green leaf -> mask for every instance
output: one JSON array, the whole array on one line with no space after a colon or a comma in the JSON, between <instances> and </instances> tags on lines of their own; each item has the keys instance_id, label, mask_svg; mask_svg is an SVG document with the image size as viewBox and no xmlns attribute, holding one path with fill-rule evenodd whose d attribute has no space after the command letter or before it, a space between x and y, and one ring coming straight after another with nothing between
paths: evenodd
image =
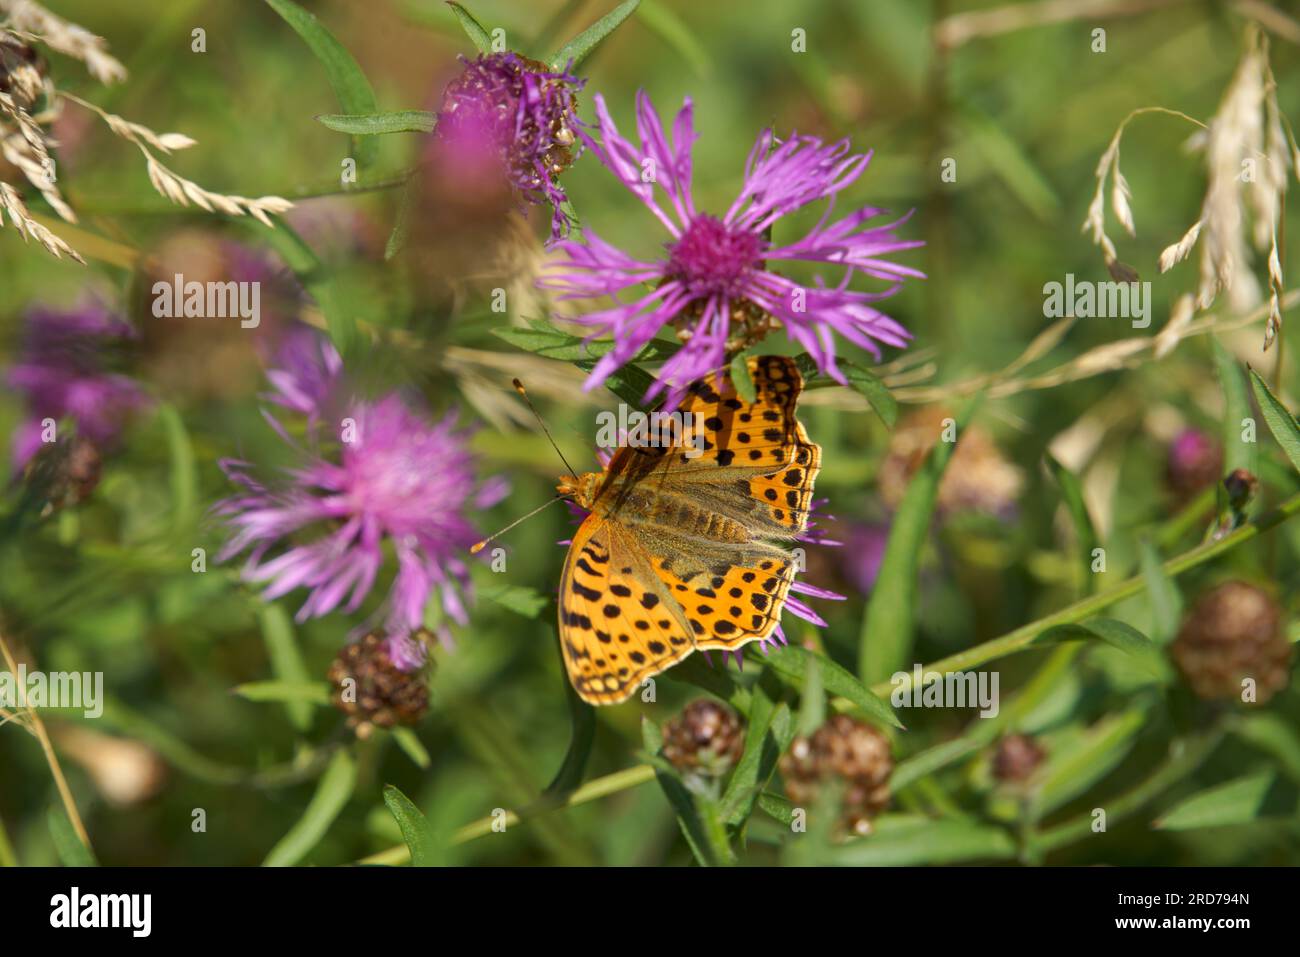
<instances>
[{"instance_id":1,"label":"green leaf","mask_svg":"<svg viewBox=\"0 0 1300 957\"><path fill-rule=\"evenodd\" d=\"M493 334L523 350L549 358L575 362L599 359L616 347L614 339L595 339L588 341L582 337L562 330L545 319L531 319L529 328L525 329L515 326L493 329ZM668 341L655 339L646 344L631 360L635 362L658 362L671 357L681 347Z\"/></svg>"},{"instance_id":2,"label":"green leaf","mask_svg":"<svg viewBox=\"0 0 1300 957\"><path fill-rule=\"evenodd\" d=\"M175 407L169 403L163 403L158 410L166 432L170 461L170 481L173 509L173 526L179 533L193 526L196 502L198 498L198 480L192 444L183 420Z\"/></svg>"},{"instance_id":3,"label":"green leaf","mask_svg":"<svg viewBox=\"0 0 1300 957\"><path fill-rule=\"evenodd\" d=\"M794 822L794 805L787 797L764 791L758 795L757 804L761 809L779 822L788 826Z\"/></svg>"},{"instance_id":4,"label":"green leaf","mask_svg":"<svg viewBox=\"0 0 1300 957\"><path fill-rule=\"evenodd\" d=\"M1238 362L1219 341L1217 337L1211 336L1215 364L1225 400L1225 411L1222 427L1221 439L1225 454L1225 474L1229 474L1239 468L1256 473L1255 458L1256 443L1242 441L1243 421L1253 416L1245 376Z\"/></svg>"},{"instance_id":5,"label":"green leaf","mask_svg":"<svg viewBox=\"0 0 1300 957\"><path fill-rule=\"evenodd\" d=\"M502 583L479 588L477 594L481 597L500 605L521 616L530 619L536 619L550 601L550 597L528 586L506 584Z\"/></svg>"},{"instance_id":6,"label":"green leaf","mask_svg":"<svg viewBox=\"0 0 1300 957\"><path fill-rule=\"evenodd\" d=\"M490 35L474 16L458 3L454 2L447 2L449 6L467 35L481 54L488 54L492 52Z\"/></svg>"},{"instance_id":7,"label":"green leaf","mask_svg":"<svg viewBox=\"0 0 1300 957\"><path fill-rule=\"evenodd\" d=\"M412 181L408 181L400 198L395 222L385 245L384 258L385 262L391 261L405 246L416 201L416 189Z\"/></svg>"},{"instance_id":8,"label":"green leaf","mask_svg":"<svg viewBox=\"0 0 1300 957\"><path fill-rule=\"evenodd\" d=\"M659 36L680 55L698 77L705 78L712 74L711 56L692 31L672 9L656 0L643 0L639 9L639 20Z\"/></svg>"},{"instance_id":9,"label":"green leaf","mask_svg":"<svg viewBox=\"0 0 1300 957\"><path fill-rule=\"evenodd\" d=\"M98 862L91 850L81 840L68 817L64 808L60 806L51 806L48 812L47 821L49 830L57 855L65 867L99 867Z\"/></svg>"},{"instance_id":10,"label":"green leaf","mask_svg":"<svg viewBox=\"0 0 1300 957\"><path fill-rule=\"evenodd\" d=\"M429 133L436 127L437 114L429 111L413 110L404 110L366 114L325 114L315 117L318 121L331 130L362 136L407 132Z\"/></svg>"},{"instance_id":11,"label":"green leaf","mask_svg":"<svg viewBox=\"0 0 1300 957\"><path fill-rule=\"evenodd\" d=\"M1297 809L1297 792L1294 786L1278 779L1275 771L1267 770L1242 777L1197 793L1182 800L1157 820L1153 826L1162 830L1186 830L1243 824L1266 818L1293 818Z\"/></svg>"},{"instance_id":12,"label":"green leaf","mask_svg":"<svg viewBox=\"0 0 1300 957\"><path fill-rule=\"evenodd\" d=\"M725 701L742 714L748 716L752 703L752 696L749 690L739 685L725 667L713 667L706 663L706 659L700 655L692 655L663 675L671 680L690 684L707 692Z\"/></svg>"},{"instance_id":13,"label":"green leaf","mask_svg":"<svg viewBox=\"0 0 1300 957\"><path fill-rule=\"evenodd\" d=\"M981 399L977 394L958 413L955 419L956 441L948 442L939 436L924 462L910 481L892 523L889 537L878 575L870 597L859 640L859 675L866 684L886 681L911 661L917 599L917 581L920 558L928 533L943 475L963 430L971 419Z\"/></svg>"},{"instance_id":14,"label":"green leaf","mask_svg":"<svg viewBox=\"0 0 1300 957\"><path fill-rule=\"evenodd\" d=\"M641 0L628 0L598 20L563 46L546 60L553 71L575 68L610 34L637 9Z\"/></svg>"},{"instance_id":15,"label":"green leaf","mask_svg":"<svg viewBox=\"0 0 1300 957\"><path fill-rule=\"evenodd\" d=\"M1229 726L1231 733L1269 755L1281 770L1295 782L1300 784L1300 731L1290 721L1271 711L1260 711L1243 717Z\"/></svg>"},{"instance_id":16,"label":"green leaf","mask_svg":"<svg viewBox=\"0 0 1300 957\"><path fill-rule=\"evenodd\" d=\"M395 818L410 853L411 865L415 867L431 866L436 854L435 842L428 822L424 814L394 785L386 785L383 790L383 799L389 810Z\"/></svg>"},{"instance_id":17,"label":"green leaf","mask_svg":"<svg viewBox=\"0 0 1300 957\"><path fill-rule=\"evenodd\" d=\"M1038 772L1042 784L1032 797L1029 816L1035 820L1088 790L1112 771L1132 748L1138 735L1150 720L1144 708L1134 708L1102 719L1083 733L1063 744L1050 753L1045 764Z\"/></svg>"},{"instance_id":18,"label":"green leaf","mask_svg":"<svg viewBox=\"0 0 1300 957\"><path fill-rule=\"evenodd\" d=\"M1256 371L1251 369L1249 373L1253 390L1271 432L1295 467L1300 471L1300 429L1295 418L1276 397Z\"/></svg>"},{"instance_id":19,"label":"green leaf","mask_svg":"<svg viewBox=\"0 0 1300 957\"><path fill-rule=\"evenodd\" d=\"M409 727L398 726L392 729L391 735L399 747L419 768L427 770L431 765L431 759L429 753L415 732Z\"/></svg>"},{"instance_id":20,"label":"green leaf","mask_svg":"<svg viewBox=\"0 0 1300 957\"><path fill-rule=\"evenodd\" d=\"M789 645L772 651L762 659L764 664L802 688L810 667L816 666L820 673L821 682L827 692L847 699L860 709L865 715L887 725L901 729L905 728L890 705L873 694L852 674L828 658L819 655L800 645Z\"/></svg>"},{"instance_id":21,"label":"green leaf","mask_svg":"<svg viewBox=\"0 0 1300 957\"><path fill-rule=\"evenodd\" d=\"M1049 644L1062 641L1081 640L1099 640L1133 657L1143 670L1160 679L1168 678L1169 672L1162 651L1155 643L1131 626L1114 619L1099 618L1080 624L1067 624L1048 629L1035 638L1035 643Z\"/></svg>"},{"instance_id":22,"label":"green leaf","mask_svg":"<svg viewBox=\"0 0 1300 957\"><path fill-rule=\"evenodd\" d=\"M349 800L355 786L357 773L355 763L348 749L340 748L334 755L321 777L313 795L302 815L282 838L272 848L263 862L264 866L291 866L299 862L318 844Z\"/></svg>"},{"instance_id":23,"label":"green leaf","mask_svg":"<svg viewBox=\"0 0 1300 957\"><path fill-rule=\"evenodd\" d=\"M299 34L325 69L329 82L340 105L346 114L370 114L377 111L373 89L353 56L320 22L315 16L289 0L266 0L269 6ZM373 141L354 139L351 147L360 166L368 165L376 156L376 145Z\"/></svg>"},{"instance_id":24,"label":"green leaf","mask_svg":"<svg viewBox=\"0 0 1300 957\"><path fill-rule=\"evenodd\" d=\"M756 400L756 389L748 365L747 356L743 353L739 353L733 359L730 366L731 378L740 399L748 404L753 404Z\"/></svg>"},{"instance_id":25,"label":"green leaf","mask_svg":"<svg viewBox=\"0 0 1300 957\"><path fill-rule=\"evenodd\" d=\"M896 424L898 413L898 403L888 388L874 373L851 360L842 358L835 361L851 387L862 395L888 428L892 428ZM819 381L832 385L840 384L828 376L824 376L814 358L807 352L796 357L795 361L806 383L810 384Z\"/></svg>"},{"instance_id":26,"label":"green leaf","mask_svg":"<svg viewBox=\"0 0 1300 957\"><path fill-rule=\"evenodd\" d=\"M1175 584L1165 571L1155 547L1148 541L1142 541L1140 553L1140 570L1146 584L1146 589L1152 612L1153 639L1160 644L1166 644L1174 637L1179 629L1183 605L1181 596Z\"/></svg>"},{"instance_id":27,"label":"green leaf","mask_svg":"<svg viewBox=\"0 0 1300 957\"><path fill-rule=\"evenodd\" d=\"M1077 476L1066 468L1051 455L1044 456L1049 471L1060 488L1063 500L1070 515L1075 533L1076 555L1076 571L1084 585L1079 589L1084 594L1095 590L1098 577L1091 569L1093 552L1099 542L1084 499L1082 486Z\"/></svg>"},{"instance_id":28,"label":"green leaf","mask_svg":"<svg viewBox=\"0 0 1300 957\"><path fill-rule=\"evenodd\" d=\"M637 366L629 364L613 371L604 381L605 388L631 407L644 411L648 405L643 399L655 382L655 378ZM596 361L580 361L575 364L584 371L589 372L596 366Z\"/></svg>"},{"instance_id":29,"label":"green leaf","mask_svg":"<svg viewBox=\"0 0 1300 957\"><path fill-rule=\"evenodd\" d=\"M819 863L844 866L907 866L962 863L972 861L1013 859L1017 854L1017 845L1011 835L1002 829L971 821L948 819L933 820L927 817L904 815L887 815L875 821L875 833L830 849Z\"/></svg>"},{"instance_id":30,"label":"green leaf","mask_svg":"<svg viewBox=\"0 0 1300 957\"><path fill-rule=\"evenodd\" d=\"M655 723L643 716L642 721L643 747L652 758L656 779L677 817L680 829L697 861L702 866L714 866L719 862L714 858L711 842L705 830L690 792L686 789L675 769L659 755L663 745L661 731Z\"/></svg>"},{"instance_id":31,"label":"green leaf","mask_svg":"<svg viewBox=\"0 0 1300 957\"><path fill-rule=\"evenodd\" d=\"M288 224L282 223L274 230L265 232L265 237L282 257L286 264L316 301L325 317L329 336L340 353L346 357L354 348L359 338L355 318L341 302L332 276L328 273L311 247Z\"/></svg>"},{"instance_id":32,"label":"green leaf","mask_svg":"<svg viewBox=\"0 0 1300 957\"><path fill-rule=\"evenodd\" d=\"M819 661L815 655L808 663L805 672L803 687L800 699L800 707L797 728L798 734L805 737L811 736L825 721L826 704Z\"/></svg>"},{"instance_id":33,"label":"green leaf","mask_svg":"<svg viewBox=\"0 0 1300 957\"><path fill-rule=\"evenodd\" d=\"M274 673L281 683L287 685L311 685L310 676L294 635L292 623L287 613L282 607L276 604L263 604L259 610L259 619L264 640ZM307 731L311 722L311 708L307 698L282 698L291 722L298 731Z\"/></svg>"},{"instance_id":34,"label":"green leaf","mask_svg":"<svg viewBox=\"0 0 1300 957\"><path fill-rule=\"evenodd\" d=\"M330 685L324 682L276 680L241 683L232 689L232 693L249 701L261 703L265 702L303 704L325 706L330 704Z\"/></svg>"},{"instance_id":35,"label":"green leaf","mask_svg":"<svg viewBox=\"0 0 1300 957\"><path fill-rule=\"evenodd\" d=\"M782 737L789 731L791 720L788 706L783 703L777 704L760 687L753 695L742 755L733 770L721 802L729 825L739 827L747 820L757 795L775 769L777 759L784 748ZM781 716L781 728L774 729L779 712Z\"/></svg>"}]
</instances>

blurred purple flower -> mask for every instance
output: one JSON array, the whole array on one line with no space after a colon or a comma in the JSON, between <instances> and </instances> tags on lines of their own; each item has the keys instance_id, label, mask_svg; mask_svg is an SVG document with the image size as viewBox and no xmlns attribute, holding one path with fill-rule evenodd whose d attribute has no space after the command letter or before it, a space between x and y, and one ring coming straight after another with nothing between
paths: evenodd
<instances>
[{"instance_id":1,"label":"blurred purple flower","mask_svg":"<svg viewBox=\"0 0 1300 957\"><path fill-rule=\"evenodd\" d=\"M438 155L466 175L482 176L485 162L494 166L493 173L504 177L524 204L551 204L553 240L567 233L571 221L561 208L568 198L556 177L573 162L576 124L574 94L584 83L566 71L549 71L544 64L526 59L513 52L483 54L473 60L460 57L465 69L445 89L431 145Z\"/></svg>"},{"instance_id":2,"label":"blurred purple flower","mask_svg":"<svg viewBox=\"0 0 1300 957\"><path fill-rule=\"evenodd\" d=\"M619 134L600 94L594 98L601 140L597 142L580 128L577 132L598 157L658 219L671 236L664 257L653 261L637 260L584 229L584 242L565 240L556 245L563 256L539 282L568 300L612 296L648 283L655 287L632 302L569 318L615 338L615 347L597 363L584 387L593 390L670 323L687 342L664 366L646 401L667 389L671 406L689 383L724 368L729 338L736 336L732 315L748 306L779 319L789 336L809 352L820 369L842 383L847 381L835 362L834 333L879 357L879 344L906 346L910 333L870 304L893 295L906 277L923 277L922 273L883 258L885 254L920 246L921 242L898 239L893 230L908 218L867 228L884 210L872 206L831 221L835 195L858 179L872 154L850 154L847 139L828 146L815 137L794 135L779 143L770 129L761 133L749 156L740 195L721 218L696 210L692 196L693 107L689 97L674 121L671 146L647 94L637 95L638 148ZM781 218L823 198L830 201L820 221L801 237L779 246L770 241L770 228ZM801 285L765 268L778 261L800 261L845 269L839 283L830 288L819 275L812 286ZM847 288L855 272L891 283L884 291L870 293ZM671 214L658 204L653 193L657 183L671 204Z\"/></svg>"},{"instance_id":3,"label":"blurred purple flower","mask_svg":"<svg viewBox=\"0 0 1300 957\"><path fill-rule=\"evenodd\" d=\"M869 594L873 588L881 567L891 528L887 522L850 526L843 564L845 578L864 594Z\"/></svg>"},{"instance_id":4,"label":"blurred purple flower","mask_svg":"<svg viewBox=\"0 0 1300 957\"><path fill-rule=\"evenodd\" d=\"M218 557L222 562L247 550L249 554L242 574L245 580L268 583L262 597L270 601L300 586L310 591L296 618L301 622L336 610L355 611L373 588L388 548L396 557L398 569L388 594L386 622L390 655L400 667L416 667L423 660L420 644L409 636L423 625L425 606L436 590L447 618L462 625L468 623L469 571L461 556L482 537L465 512L489 507L502 499L508 488L501 478L478 484L465 430L457 428L455 411L432 423L413 411L401 395L393 393L374 401L352 400L341 405L347 418L336 453L313 451L304 465L288 472L288 481L273 488L251 475L252 464L235 459L222 462L223 470L243 491L215 507L235 533ZM337 354L323 341L298 357L294 373L283 368L273 380L282 404L311 418L323 408L315 397L338 385ZM443 625L439 637L450 643L450 631Z\"/></svg>"},{"instance_id":5,"label":"blurred purple flower","mask_svg":"<svg viewBox=\"0 0 1300 957\"><path fill-rule=\"evenodd\" d=\"M107 371L105 357L114 345L136 338L135 330L99 304L88 303L68 312L36 307L27 314L18 360L5 374L5 382L24 397L28 415L15 430L12 440L12 464L15 472L22 470L42 445L42 420L72 418L78 434L102 449L113 445L131 414L150 405L152 401L132 378Z\"/></svg>"}]
</instances>

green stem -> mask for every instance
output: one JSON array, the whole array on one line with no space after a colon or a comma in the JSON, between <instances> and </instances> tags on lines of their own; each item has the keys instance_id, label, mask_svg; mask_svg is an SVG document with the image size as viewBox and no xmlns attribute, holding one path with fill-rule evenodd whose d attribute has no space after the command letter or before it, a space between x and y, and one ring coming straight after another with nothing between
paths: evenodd
<instances>
[{"instance_id":1,"label":"green stem","mask_svg":"<svg viewBox=\"0 0 1300 957\"><path fill-rule=\"evenodd\" d=\"M1082 599L1056 612L1021 627L1005 635L931 663L922 669L923 677L968 670L985 663L1025 649L1045 631L1055 626L1083 621L1117 602L1140 593L1146 586L1145 577L1138 575L1113 588ZM1280 524L1300 512L1300 495L1295 495L1264 515L1217 541L1204 543L1164 563L1163 570L1171 577L1200 565L1254 538ZM892 681L884 681L870 688L876 695L887 695L898 686ZM901 681L903 690L910 689L911 674Z\"/></svg>"}]
</instances>

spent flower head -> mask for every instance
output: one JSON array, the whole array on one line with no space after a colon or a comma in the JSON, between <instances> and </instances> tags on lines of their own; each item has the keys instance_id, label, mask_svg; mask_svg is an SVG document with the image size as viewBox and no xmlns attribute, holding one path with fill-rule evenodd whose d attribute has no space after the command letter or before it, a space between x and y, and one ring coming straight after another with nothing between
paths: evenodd
<instances>
[{"instance_id":1,"label":"spent flower head","mask_svg":"<svg viewBox=\"0 0 1300 957\"><path fill-rule=\"evenodd\" d=\"M575 159L576 130L575 92L583 82L566 71L553 71L545 65L508 51L481 55L472 61L462 57L463 71L445 88L431 145L433 156L447 173L482 176L485 165L508 182L517 198L526 205L550 204L552 211L552 239L565 235L571 222L562 207L568 199L557 178Z\"/></svg>"},{"instance_id":2,"label":"spent flower head","mask_svg":"<svg viewBox=\"0 0 1300 957\"><path fill-rule=\"evenodd\" d=\"M778 325L813 357L820 369L843 384L848 381L836 364L835 335L879 356L880 345L905 346L909 332L873 305L895 293L905 279L923 274L885 258L888 254L923 244L897 237L895 230L906 218L873 226L884 210L870 206L833 220L834 199L864 173L872 154L852 154L847 139L828 145L816 137L794 134L780 141L769 129L760 134L748 158L739 195L721 216L697 209L692 195L693 108L689 97L675 119L670 140L644 90L637 95L638 147L620 134L600 94L595 97L599 141L580 128L577 134L659 221L670 237L660 258L638 260L585 229L583 242L565 240L556 244L561 256L540 282L567 300L612 296L615 306L567 318L614 337L615 347L597 363L584 387L594 389L668 326L685 345L666 362L647 400L667 390L671 406L692 381L721 372L729 353L756 342ZM773 240L773 229L785 217L821 200L829 201L821 220L801 235ZM776 264L804 262L840 273L833 285L820 275L808 286L772 270ZM888 283L882 290L870 292L848 288L857 273ZM666 209L656 196L656 185L668 204Z\"/></svg>"}]
</instances>

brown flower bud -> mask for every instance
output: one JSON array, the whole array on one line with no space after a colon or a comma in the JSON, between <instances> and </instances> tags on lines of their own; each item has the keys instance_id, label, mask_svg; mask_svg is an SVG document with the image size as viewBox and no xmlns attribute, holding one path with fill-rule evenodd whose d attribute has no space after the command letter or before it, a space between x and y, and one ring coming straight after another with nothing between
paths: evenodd
<instances>
[{"instance_id":1,"label":"brown flower bud","mask_svg":"<svg viewBox=\"0 0 1300 957\"><path fill-rule=\"evenodd\" d=\"M1201 698L1216 700L1242 700L1244 680L1251 679L1255 682L1255 702L1265 702L1288 683L1291 648L1282 631L1280 609L1269 594L1261 589L1241 581L1228 581L1201 596L1187 617L1171 649L1174 660L1193 691Z\"/></svg>"},{"instance_id":2,"label":"brown flower bud","mask_svg":"<svg viewBox=\"0 0 1300 957\"><path fill-rule=\"evenodd\" d=\"M840 825L848 832L861 835L870 833L872 819L886 807L890 797L889 780L893 767L890 743L884 734L860 720L841 714L833 717L810 737L797 737L779 763L787 795L795 804L806 808L816 803L827 784L833 781L841 782L843 793Z\"/></svg>"},{"instance_id":3,"label":"brown flower bud","mask_svg":"<svg viewBox=\"0 0 1300 957\"><path fill-rule=\"evenodd\" d=\"M995 778L1001 782L1017 782L1024 781L1035 771L1045 758L1046 752L1031 736L1020 734L1012 734L1000 740L993 756L992 767Z\"/></svg>"},{"instance_id":4,"label":"brown flower bud","mask_svg":"<svg viewBox=\"0 0 1300 957\"><path fill-rule=\"evenodd\" d=\"M721 777L738 761L743 749L744 726L732 709L711 699L699 699L690 703L679 716L664 726L664 757L682 773L696 773L708 777Z\"/></svg>"},{"instance_id":5,"label":"brown flower bud","mask_svg":"<svg viewBox=\"0 0 1300 957\"><path fill-rule=\"evenodd\" d=\"M386 641L381 635L372 632L344 647L328 672L328 679L334 687L333 704L348 716L348 724L355 729L358 737L367 737L376 726L383 728L414 724L428 709L429 691L425 671L406 672L397 667L390 658Z\"/></svg>"}]
</instances>

